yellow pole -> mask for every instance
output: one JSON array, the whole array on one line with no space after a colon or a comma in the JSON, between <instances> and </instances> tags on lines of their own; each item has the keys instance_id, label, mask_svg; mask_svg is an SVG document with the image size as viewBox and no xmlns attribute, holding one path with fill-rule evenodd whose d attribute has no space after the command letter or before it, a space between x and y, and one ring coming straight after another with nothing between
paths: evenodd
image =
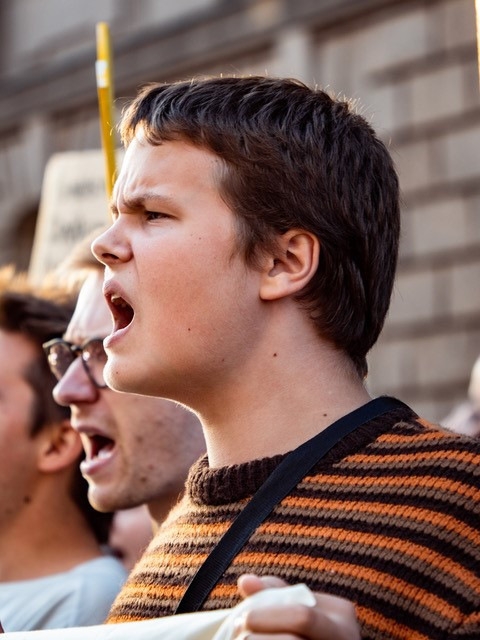
<instances>
[{"instance_id":1,"label":"yellow pole","mask_svg":"<svg viewBox=\"0 0 480 640\"><path fill-rule=\"evenodd\" d=\"M113 113L113 75L110 36L108 24L104 22L99 22L96 26L97 59L96 64L96 75L102 146L104 151L106 188L108 198L110 199L116 177L114 129L115 125Z\"/></svg>"},{"instance_id":2,"label":"yellow pole","mask_svg":"<svg viewBox=\"0 0 480 640\"><path fill-rule=\"evenodd\" d=\"M480 0L475 0L476 20L476 24L477 46L477 51L478 67L478 71L479 77L480 79Z\"/></svg>"}]
</instances>

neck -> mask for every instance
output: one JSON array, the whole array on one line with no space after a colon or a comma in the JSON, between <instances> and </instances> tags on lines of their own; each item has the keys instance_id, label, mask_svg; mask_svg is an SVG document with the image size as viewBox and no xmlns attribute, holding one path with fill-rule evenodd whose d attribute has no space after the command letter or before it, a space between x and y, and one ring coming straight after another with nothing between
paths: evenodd
<instances>
[{"instance_id":1,"label":"neck","mask_svg":"<svg viewBox=\"0 0 480 640\"><path fill-rule=\"evenodd\" d=\"M30 502L19 508L15 518L4 515L0 527L0 582L34 579L70 570L77 565L100 556L101 554L98 544L83 515L67 495L62 496L61 489L53 483L59 479L55 477L46 479L36 490Z\"/></svg>"},{"instance_id":2,"label":"neck","mask_svg":"<svg viewBox=\"0 0 480 640\"><path fill-rule=\"evenodd\" d=\"M148 511L149 511L152 523L152 527L155 532L165 519L172 508L178 501L183 492L176 492L164 495L147 503Z\"/></svg>"},{"instance_id":3,"label":"neck","mask_svg":"<svg viewBox=\"0 0 480 640\"><path fill-rule=\"evenodd\" d=\"M217 467L241 463L256 459L285 453L292 450L327 427L333 422L369 401L370 397L347 356L313 334L308 323L294 331L295 325L287 328L288 340L269 339L255 352L254 357L246 362L242 370L236 370L230 379L228 375L222 378L221 388L209 397L200 413L204 429L210 467Z\"/></svg>"}]
</instances>

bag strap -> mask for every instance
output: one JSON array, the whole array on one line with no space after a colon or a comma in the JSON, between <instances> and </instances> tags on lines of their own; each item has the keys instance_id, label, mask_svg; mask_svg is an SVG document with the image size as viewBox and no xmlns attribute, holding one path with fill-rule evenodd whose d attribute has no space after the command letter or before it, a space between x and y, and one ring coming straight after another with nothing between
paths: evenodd
<instances>
[{"instance_id":1,"label":"bag strap","mask_svg":"<svg viewBox=\"0 0 480 640\"><path fill-rule=\"evenodd\" d=\"M389 397L381 397L371 401L336 421L318 434L288 454L274 470L233 522L206 559L197 571L178 605L174 614L194 612L199 610L222 575L237 554L255 530L267 517L281 500L286 497L328 451L344 437L363 424L392 410L409 407L400 401Z\"/></svg>"}]
</instances>

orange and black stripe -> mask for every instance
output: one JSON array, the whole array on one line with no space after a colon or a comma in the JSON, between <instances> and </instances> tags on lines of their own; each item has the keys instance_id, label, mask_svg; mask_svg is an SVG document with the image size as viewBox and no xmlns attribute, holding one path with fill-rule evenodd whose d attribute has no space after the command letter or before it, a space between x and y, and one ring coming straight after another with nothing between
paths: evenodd
<instances>
[{"instance_id":1,"label":"orange and black stripe","mask_svg":"<svg viewBox=\"0 0 480 640\"><path fill-rule=\"evenodd\" d=\"M239 601L235 580L244 572L278 575L290 583L304 582L314 590L333 594L355 601L364 639L427 640L454 637L471 640L480 638L480 536L479 529L480 495L477 487L480 473L480 442L446 432L402 409L366 424L337 445L274 511L252 536L211 593L204 609L229 608ZM278 456L224 469L210 470L205 457L191 470L187 494L166 522L131 575L112 608L109 623L171 615L196 571L242 507L282 458Z\"/></svg>"}]
</instances>

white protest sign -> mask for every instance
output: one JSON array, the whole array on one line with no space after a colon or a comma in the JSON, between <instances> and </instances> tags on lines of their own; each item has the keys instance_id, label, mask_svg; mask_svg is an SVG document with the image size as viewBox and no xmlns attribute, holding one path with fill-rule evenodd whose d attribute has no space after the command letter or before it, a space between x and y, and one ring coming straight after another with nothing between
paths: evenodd
<instances>
[{"instance_id":1,"label":"white protest sign","mask_svg":"<svg viewBox=\"0 0 480 640\"><path fill-rule=\"evenodd\" d=\"M101 150L58 153L50 158L45 171L39 213L29 271L29 279L34 283L39 282L46 273L56 268L61 261L65 258L76 243L95 228L109 223L110 218L105 187L103 154ZM123 154L120 150L117 154L117 166L120 162Z\"/></svg>"}]
</instances>

